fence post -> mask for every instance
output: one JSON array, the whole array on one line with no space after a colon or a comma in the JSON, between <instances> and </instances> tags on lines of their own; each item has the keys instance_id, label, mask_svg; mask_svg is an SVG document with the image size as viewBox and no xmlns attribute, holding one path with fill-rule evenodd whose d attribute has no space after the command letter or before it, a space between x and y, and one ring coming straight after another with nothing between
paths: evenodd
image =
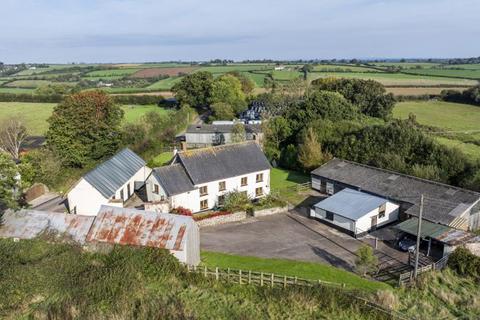
<instances>
[{"instance_id":1,"label":"fence post","mask_svg":"<svg viewBox=\"0 0 480 320\"><path fill-rule=\"evenodd\" d=\"M241 286L242 282L242 270L239 270L239 283Z\"/></svg>"},{"instance_id":2,"label":"fence post","mask_svg":"<svg viewBox=\"0 0 480 320\"><path fill-rule=\"evenodd\" d=\"M248 284L251 284L251 271L249 271L248 276Z\"/></svg>"},{"instance_id":3,"label":"fence post","mask_svg":"<svg viewBox=\"0 0 480 320\"><path fill-rule=\"evenodd\" d=\"M205 266L204 271L204 276L207 277L207 266Z\"/></svg>"},{"instance_id":4,"label":"fence post","mask_svg":"<svg viewBox=\"0 0 480 320\"><path fill-rule=\"evenodd\" d=\"M215 271L215 275L217 282L219 279L219 271L218 267L216 267Z\"/></svg>"},{"instance_id":5,"label":"fence post","mask_svg":"<svg viewBox=\"0 0 480 320\"><path fill-rule=\"evenodd\" d=\"M260 275L260 286L263 286L263 272L261 272Z\"/></svg>"},{"instance_id":6,"label":"fence post","mask_svg":"<svg viewBox=\"0 0 480 320\"><path fill-rule=\"evenodd\" d=\"M287 284L287 277L285 274L284 279L284 288L286 288Z\"/></svg>"},{"instance_id":7,"label":"fence post","mask_svg":"<svg viewBox=\"0 0 480 320\"><path fill-rule=\"evenodd\" d=\"M230 281L230 268L228 268L227 271L227 281Z\"/></svg>"},{"instance_id":8,"label":"fence post","mask_svg":"<svg viewBox=\"0 0 480 320\"><path fill-rule=\"evenodd\" d=\"M295 286L297 283L297 276L295 276L294 281Z\"/></svg>"},{"instance_id":9,"label":"fence post","mask_svg":"<svg viewBox=\"0 0 480 320\"><path fill-rule=\"evenodd\" d=\"M274 285L274 275L272 272L271 277L271 286L273 289Z\"/></svg>"}]
</instances>

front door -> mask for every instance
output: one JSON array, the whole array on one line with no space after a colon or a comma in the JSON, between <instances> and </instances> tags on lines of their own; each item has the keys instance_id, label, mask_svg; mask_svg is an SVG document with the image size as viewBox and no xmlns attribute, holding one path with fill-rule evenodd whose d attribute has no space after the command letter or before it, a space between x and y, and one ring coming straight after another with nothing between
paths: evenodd
<instances>
[{"instance_id":1,"label":"front door","mask_svg":"<svg viewBox=\"0 0 480 320\"><path fill-rule=\"evenodd\" d=\"M373 216L372 218L371 216L371 229L374 230L376 229L377 224L377 220L378 220L377 216Z\"/></svg>"}]
</instances>

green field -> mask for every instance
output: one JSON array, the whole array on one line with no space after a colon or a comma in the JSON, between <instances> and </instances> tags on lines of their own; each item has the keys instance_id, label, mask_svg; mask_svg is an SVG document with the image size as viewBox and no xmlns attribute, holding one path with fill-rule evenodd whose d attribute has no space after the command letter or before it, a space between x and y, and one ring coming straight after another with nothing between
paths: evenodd
<instances>
[{"instance_id":1,"label":"green field","mask_svg":"<svg viewBox=\"0 0 480 320\"><path fill-rule=\"evenodd\" d=\"M480 146L472 143L466 143L454 138L457 135L470 136L472 140L476 140L480 141L480 107L464 104L453 103L440 101L425 101L421 102L402 102L397 104L393 111L394 117L402 119L407 119L410 113L415 114L417 121L421 124L438 128L448 131L454 131L451 138L443 137L436 137L437 141L450 147L454 147L459 149L472 159L480 159Z\"/></svg>"},{"instance_id":2,"label":"green field","mask_svg":"<svg viewBox=\"0 0 480 320\"><path fill-rule=\"evenodd\" d=\"M115 69L99 70L90 72L85 75L88 77L103 77L122 76L126 76L134 73L142 69L138 68L117 68L119 69Z\"/></svg>"},{"instance_id":3,"label":"green field","mask_svg":"<svg viewBox=\"0 0 480 320\"><path fill-rule=\"evenodd\" d=\"M239 65L218 66L214 66L202 67L196 70L197 71L208 71L212 73L226 73L232 71L249 71L264 70L268 70L273 71L274 67L273 65L246 64L244 65L240 64L237 64Z\"/></svg>"},{"instance_id":4,"label":"green field","mask_svg":"<svg viewBox=\"0 0 480 320\"><path fill-rule=\"evenodd\" d=\"M38 88L38 87L47 85L52 83L51 81L45 80L15 80L17 81L13 81L6 84L5 87L25 88Z\"/></svg>"},{"instance_id":5,"label":"green field","mask_svg":"<svg viewBox=\"0 0 480 320\"><path fill-rule=\"evenodd\" d=\"M383 71L373 68L365 66L349 65L339 65L321 64L319 65L315 65L314 68L314 72L368 72L383 72Z\"/></svg>"},{"instance_id":6,"label":"green field","mask_svg":"<svg viewBox=\"0 0 480 320\"><path fill-rule=\"evenodd\" d=\"M212 267L226 268L248 270L260 272L275 273L290 276L296 276L300 278L315 280L321 280L341 284L345 284L347 288L358 289L369 291L384 289L390 289L391 287L385 283L374 281L370 281L350 272L324 264L299 261L282 259L271 259L234 255L203 251L201 255L203 264Z\"/></svg>"},{"instance_id":7,"label":"green field","mask_svg":"<svg viewBox=\"0 0 480 320\"><path fill-rule=\"evenodd\" d=\"M0 102L0 121L13 116L18 117L23 120L28 130L30 135L44 135L48 127L47 120L50 116L56 103L31 103L9 102ZM125 112L125 122L134 122L150 111L155 111L167 116L170 111L159 107L155 105L136 105L130 106L126 105L122 107Z\"/></svg>"},{"instance_id":8,"label":"green field","mask_svg":"<svg viewBox=\"0 0 480 320\"><path fill-rule=\"evenodd\" d=\"M470 69L460 70L448 68L433 68L429 69L419 69L403 71L407 73L412 73L431 76L438 76L455 77L473 79L480 79L480 69Z\"/></svg>"},{"instance_id":9,"label":"green field","mask_svg":"<svg viewBox=\"0 0 480 320\"><path fill-rule=\"evenodd\" d=\"M0 87L0 93L4 93L21 94L30 94L34 93L35 89L33 88L16 88Z\"/></svg>"},{"instance_id":10,"label":"green field","mask_svg":"<svg viewBox=\"0 0 480 320\"><path fill-rule=\"evenodd\" d=\"M419 66L423 68L430 68L435 67L441 65L438 63L418 62L381 62L379 63L372 63L373 65L383 67L393 66L394 67L401 67L404 69L408 69L415 68Z\"/></svg>"},{"instance_id":11,"label":"green field","mask_svg":"<svg viewBox=\"0 0 480 320\"><path fill-rule=\"evenodd\" d=\"M147 89L156 90L167 90L171 89L174 84L180 81L181 81L182 77L168 77L170 78L163 79L156 82L147 87Z\"/></svg>"}]
</instances>

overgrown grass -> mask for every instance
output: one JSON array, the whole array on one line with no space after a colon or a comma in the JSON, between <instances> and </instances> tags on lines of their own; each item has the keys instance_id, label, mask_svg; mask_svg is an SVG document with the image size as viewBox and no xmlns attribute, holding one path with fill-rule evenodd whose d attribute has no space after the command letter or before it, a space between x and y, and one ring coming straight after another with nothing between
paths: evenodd
<instances>
[{"instance_id":1,"label":"overgrown grass","mask_svg":"<svg viewBox=\"0 0 480 320\"><path fill-rule=\"evenodd\" d=\"M325 288L270 288L228 284L205 278L201 275L188 273L167 251L148 248L117 247L105 254L85 252L73 245L48 243L40 240L23 240L17 243L5 238L0 243L0 291L2 295L0 302L0 318L11 319L320 319L388 319L388 317L370 308L335 289Z\"/></svg>"},{"instance_id":2,"label":"overgrown grass","mask_svg":"<svg viewBox=\"0 0 480 320\"><path fill-rule=\"evenodd\" d=\"M276 273L280 275L295 276L306 279L326 281L341 284L345 284L347 288L371 291L386 289L391 289L391 287L385 283L374 281L370 281L350 272L324 264L282 259L270 259L246 256L240 256L221 253L202 251L202 263L211 267L227 268L247 270L271 273Z\"/></svg>"},{"instance_id":3,"label":"overgrown grass","mask_svg":"<svg viewBox=\"0 0 480 320\"><path fill-rule=\"evenodd\" d=\"M168 165L170 161L173 157L173 152L169 151L165 151L167 152L163 152L152 158L148 163L149 167L158 167Z\"/></svg>"}]
</instances>

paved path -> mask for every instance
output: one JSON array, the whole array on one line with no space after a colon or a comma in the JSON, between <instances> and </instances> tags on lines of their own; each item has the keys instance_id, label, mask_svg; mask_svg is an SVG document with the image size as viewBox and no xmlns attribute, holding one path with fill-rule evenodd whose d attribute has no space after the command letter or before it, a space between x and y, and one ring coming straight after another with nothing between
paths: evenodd
<instances>
[{"instance_id":1,"label":"paved path","mask_svg":"<svg viewBox=\"0 0 480 320\"><path fill-rule=\"evenodd\" d=\"M295 212L291 212L287 214L281 214L259 218L253 218L240 222L201 229L201 246L203 250L270 258L280 258L325 263L351 271L353 270L356 250L365 243L315 220L305 217ZM376 252L381 261L390 261L401 264L406 261L403 252L395 252L394 256L389 250Z\"/></svg>"}]
</instances>

